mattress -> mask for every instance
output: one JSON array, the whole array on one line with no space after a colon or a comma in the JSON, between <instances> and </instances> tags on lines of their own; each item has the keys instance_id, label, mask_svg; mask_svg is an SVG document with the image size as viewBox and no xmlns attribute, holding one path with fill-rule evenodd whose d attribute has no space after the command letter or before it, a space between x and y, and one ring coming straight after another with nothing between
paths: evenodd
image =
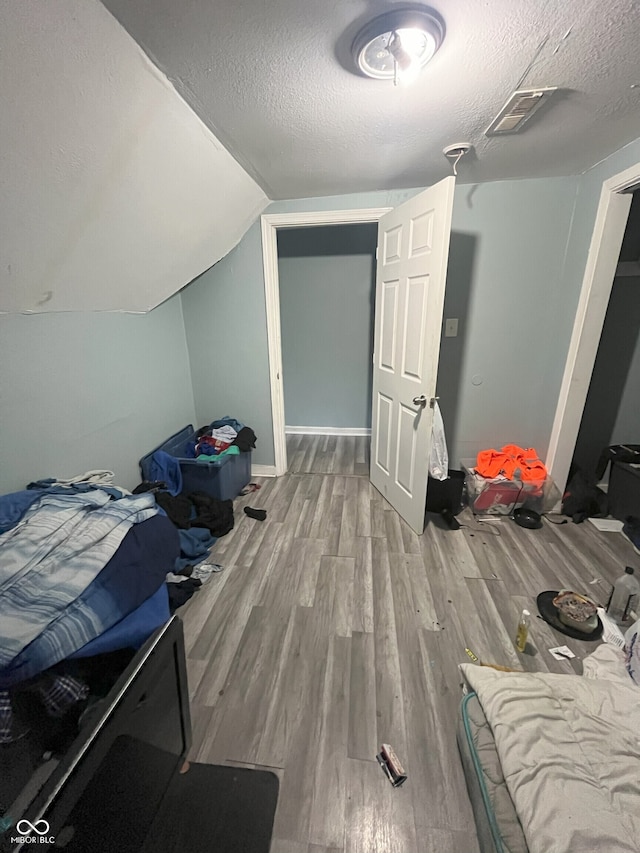
<instances>
[{"instance_id":1,"label":"mattress","mask_svg":"<svg viewBox=\"0 0 640 853\"><path fill-rule=\"evenodd\" d=\"M457 740L475 820L481 853L528 853L528 847L510 795L505 782L492 731L475 692L465 694L461 703L457 729Z\"/></svg>"},{"instance_id":2,"label":"mattress","mask_svg":"<svg viewBox=\"0 0 640 853\"><path fill-rule=\"evenodd\" d=\"M638 853L640 834L640 709L638 687L629 679L626 685L609 679L540 672L501 672L488 667L461 664L460 668L465 681L476 694L491 728L502 772L531 853Z\"/></svg>"}]
</instances>

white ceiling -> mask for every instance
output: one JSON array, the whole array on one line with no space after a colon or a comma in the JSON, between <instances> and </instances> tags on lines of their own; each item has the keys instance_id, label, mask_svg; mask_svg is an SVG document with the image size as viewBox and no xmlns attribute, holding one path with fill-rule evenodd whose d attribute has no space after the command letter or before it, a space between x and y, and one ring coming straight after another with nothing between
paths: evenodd
<instances>
[{"instance_id":1,"label":"white ceiling","mask_svg":"<svg viewBox=\"0 0 640 853\"><path fill-rule=\"evenodd\" d=\"M417 83L405 88L357 76L350 60L350 43L361 25L399 3L378 0L102 0L107 7L165 73L185 99L272 199L304 197L431 184L450 171L441 149L449 143L466 140L474 144L477 158L459 165L462 182L577 174L640 135L640 82L640 14L635 0L432 0L448 27L444 43ZM560 86L563 91L519 135L489 140L482 133L519 82L544 38L549 38L523 83L527 86Z\"/></svg>"}]
</instances>

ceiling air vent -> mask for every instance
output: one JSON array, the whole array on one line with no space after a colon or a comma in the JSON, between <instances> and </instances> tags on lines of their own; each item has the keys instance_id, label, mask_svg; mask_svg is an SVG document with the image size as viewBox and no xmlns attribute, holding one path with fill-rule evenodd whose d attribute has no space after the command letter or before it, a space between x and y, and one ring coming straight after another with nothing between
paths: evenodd
<instances>
[{"instance_id":1,"label":"ceiling air vent","mask_svg":"<svg viewBox=\"0 0 640 853\"><path fill-rule=\"evenodd\" d=\"M500 135L513 134L520 132L525 124L556 91L558 87L547 87L543 88L518 90L513 93L498 115L492 122L485 132L487 137Z\"/></svg>"}]
</instances>

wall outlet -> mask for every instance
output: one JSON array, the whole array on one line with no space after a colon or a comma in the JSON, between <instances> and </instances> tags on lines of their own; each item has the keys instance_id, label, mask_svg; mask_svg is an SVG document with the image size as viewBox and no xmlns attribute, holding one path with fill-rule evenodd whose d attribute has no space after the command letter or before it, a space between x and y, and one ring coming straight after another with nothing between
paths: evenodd
<instances>
[{"instance_id":1,"label":"wall outlet","mask_svg":"<svg viewBox=\"0 0 640 853\"><path fill-rule=\"evenodd\" d=\"M458 332L458 318L451 318L445 320L445 337L453 337L457 336Z\"/></svg>"}]
</instances>

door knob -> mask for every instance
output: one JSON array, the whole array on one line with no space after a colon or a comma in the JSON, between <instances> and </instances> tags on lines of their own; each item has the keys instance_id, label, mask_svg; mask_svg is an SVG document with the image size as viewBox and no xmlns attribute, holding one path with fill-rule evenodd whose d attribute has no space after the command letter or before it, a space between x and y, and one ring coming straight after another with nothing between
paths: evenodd
<instances>
[{"instance_id":1,"label":"door knob","mask_svg":"<svg viewBox=\"0 0 640 853\"><path fill-rule=\"evenodd\" d=\"M413 398L413 404L417 406L424 407L422 408L426 407L427 401L427 399L424 394Z\"/></svg>"}]
</instances>

